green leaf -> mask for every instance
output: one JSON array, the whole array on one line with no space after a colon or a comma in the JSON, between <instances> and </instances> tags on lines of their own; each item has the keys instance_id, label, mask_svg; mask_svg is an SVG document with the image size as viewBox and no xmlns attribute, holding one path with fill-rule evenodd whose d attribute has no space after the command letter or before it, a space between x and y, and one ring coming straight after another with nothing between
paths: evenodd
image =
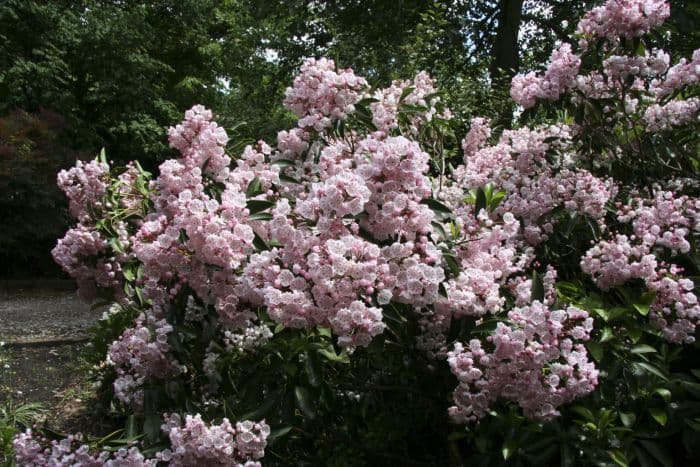
<instances>
[{"instance_id":1,"label":"green leaf","mask_svg":"<svg viewBox=\"0 0 700 467\"><path fill-rule=\"evenodd\" d=\"M614 336L611 328L607 327L605 327L602 332L601 334L600 341L602 343L604 343L612 339L613 339Z\"/></svg>"},{"instance_id":2,"label":"green leaf","mask_svg":"<svg viewBox=\"0 0 700 467\"><path fill-rule=\"evenodd\" d=\"M619 412L619 415L622 422L625 427L629 428L635 424L636 420L636 415L632 413L623 412Z\"/></svg>"},{"instance_id":3,"label":"green leaf","mask_svg":"<svg viewBox=\"0 0 700 467\"><path fill-rule=\"evenodd\" d=\"M471 332L474 334L489 334L496 329L499 321L494 319L487 319L473 328Z\"/></svg>"},{"instance_id":4,"label":"green leaf","mask_svg":"<svg viewBox=\"0 0 700 467\"><path fill-rule=\"evenodd\" d=\"M532 275L531 294L531 301L538 301L543 302L545 296L544 285L541 277L537 271L533 271Z\"/></svg>"},{"instance_id":5,"label":"green leaf","mask_svg":"<svg viewBox=\"0 0 700 467\"><path fill-rule=\"evenodd\" d=\"M451 273L455 276L459 275L461 269L456 257L453 252L443 252L443 256Z\"/></svg>"},{"instance_id":6,"label":"green leaf","mask_svg":"<svg viewBox=\"0 0 700 467\"><path fill-rule=\"evenodd\" d=\"M503 191L497 191L493 196L489 204L489 208L492 212L493 211L499 206L505 197L507 192Z\"/></svg>"},{"instance_id":7,"label":"green leaf","mask_svg":"<svg viewBox=\"0 0 700 467\"><path fill-rule=\"evenodd\" d=\"M516 443L512 440L506 440L503 444L501 452L504 460L508 460L513 454L517 448Z\"/></svg>"},{"instance_id":8,"label":"green leaf","mask_svg":"<svg viewBox=\"0 0 700 467\"><path fill-rule=\"evenodd\" d=\"M125 438L132 438L136 436L138 432L136 418L134 414L130 414L127 418L125 426Z\"/></svg>"},{"instance_id":9,"label":"green leaf","mask_svg":"<svg viewBox=\"0 0 700 467\"><path fill-rule=\"evenodd\" d=\"M131 282L135 280L135 274L132 266L126 266L122 269L122 273L123 275L126 280Z\"/></svg>"},{"instance_id":10,"label":"green leaf","mask_svg":"<svg viewBox=\"0 0 700 467\"><path fill-rule=\"evenodd\" d=\"M483 190L485 195L486 203L489 205L493 195L493 184L494 183L490 182L483 187Z\"/></svg>"},{"instance_id":11,"label":"green leaf","mask_svg":"<svg viewBox=\"0 0 700 467\"><path fill-rule=\"evenodd\" d=\"M285 427L274 430L271 431L267 438L268 441L270 441L283 437L289 433L293 428L292 426L287 426L289 427Z\"/></svg>"},{"instance_id":12,"label":"green leaf","mask_svg":"<svg viewBox=\"0 0 700 467\"><path fill-rule=\"evenodd\" d=\"M117 252L122 254L126 252L125 251L121 243L118 238L110 238L108 242L112 249Z\"/></svg>"},{"instance_id":13,"label":"green leaf","mask_svg":"<svg viewBox=\"0 0 700 467\"><path fill-rule=\"evenodd\" d=\"M277 402L280 395L279 391L272 394L267 398L264 401L260 406L252 411L242 414L238 418L241 420L256 420L264 417L273 407Z\"/></svg>"},{"instance_id":14,"label":"green leaf","mask_svg":"<svg viewBox=\"0 0 700 467\"><path fill-rule=\"evenodd\" d=\"M662 409L656 408L649 408L649 412L652 417L658 423L663 426L665 426L667 422L668 419L666 411Z\"/></svg>"},{"instance_id":15,"label":"green leaf","mask_svg":"<svg viewBox=\"0 0 700 467\"><path fill-rule=\"evenodd\" d=\"M688 419L685 419L684 422L692 429L697 432L700 432L700 418L696 418L692 420Z\"/></svg>"},{"instance_id":16,"label":"green leaf","mask_svg":"<svg viewBox=\"0 0 700 467\"><path fill-rule=\"evenodd\" d=\"M326 359L332 362L345 363L345 364L349 363L349 357L345 351L341 351L341 352L337 354L330 341L326 347L317 347L317 353L322 356Z\"/></svg>"},{"instance_id":17,"label":"green leaf","mask_svg":"<svg viewBox=\"0 0 700 467\"><path fill-rule=\"evenodd\" d=\"M570 236L578 222L578 213L576 212L572 212L569 216L569 220L568 220L563 233L564 237L568 238Z\"/></svg>"},{"instance_id":18,"label":"green leaf","mask_svg":"<svg viewBox=\"0 0 700 467\"><path fill-rule=\"evenodd\" d=\"M632 364L638 369L644 372L650 373L665 381L668 381L668 377L658 368L648 363L644 362L636 362Z\"/></svg>"},{"instance_id":19,"label":"green leaf","mask_svg":"<svg viewBox=\"0 0 700 467\"><path fill-rule=\"evenodd\" d=\"M570 410L576 413L582 417L586 421L590 422L594 422L596 421L596 417L594 415L589 409L582 406L575 406L570 408Z\"/></svg>"},{"instance_id":20,"label":"green leaf","mask_svg":"<svg viewBox=\"0 0 700 467\"><path fill-rule=\"evenodd\" d=\"M682 381L681 384L683 388L684 388L697 397L700 397L700 383L696 383L688 381Z\"/></svg>"},{"instance_id":21,"label":"green leaf","mask_svg":"<svg viewBox=\"0 0 700 467\"><path fill-rule=\"evenodd\" d=\"M288 175L281 173L279 175L280 181L281 181L294 184L299 184L302 183L298 180Z\"/></svg>"},{"instance_id":22,"label":"green leaf","mask_svg":"<svg viewBox=\"0 0 700 467\"><path fill-rule=\"evenodd\" d=\"M266 251L270 249L269 245L256 233L254 231L254 236L253 243L254 247L259 251Z\"/></svg>"},{"instance_id":23,"label":"green leaf","mask_svg":"<svg viewBox=\"0 0 700 467\"><path fill-rule=\"evenodd\" d=\"M657 388L654 390L654 394L655 393L662 397L667 403L671 401L672 397L672 395L671 391L665 388Z\"/></svg>"},{"instance_id":24,"label":"green leaf","mask_svg":"<svg viewBox=\"0 0 700 467\"><path fill-rule=\"evenodd\" d=\"M247 197L252 197L263 193L262 184L260 178L256 176L251 181L248 185L246 192Z\"/></svg>"},{"instance_id":25,"label":"green leaf","mask_svg":"<svg viewBox=\"0 0 700 467\"><path fill-rule=\"evenodd\" d=\"M444 285L445 284L441 282L439 285L438 289L439 295L445 298L448 298L447 290L446 289Z\"/></svg>"},{"instance_id":26,"label":"green leaf","mask_svg":"<svg viewBox=\"0 0 700 467\"><path fill-rule=\"evenodd\" d=\"M591 354L597 363L598 362L602 361L604 352L603 353L603 348L598 342L589 341L586 345L586 347Z\"/></svg>"},{"instance_id":27,"label":"green leaf","mask_svg":"<svg viewBox=\"0 0 700 467\"><path fill-rule=\"evenodd\" d=\"M656 296L656 292L647 292L639 297L639 299L632 303L633 308L639 313L644 316L648 316L650 305L654 300Z\"/></svg>"},{"instance_id":28,"label":"green leaf","mask_svg":"<svg viewBox=\"0 0 700 467\"><path fill-rule=\"evenodd\" d=\"M160 436L160 430L162 423L161 417L157 414L153 413L150 413L145 416L143 430L146 440L152 443L156 442Z\"/></svg>"},{"instance_id":29,"label":"green leaf","mask_svg":"<svg viewBox=\"0 0 700 467\"><path fill-rule=\"evenodd\" d=\"M186 229L180 229L179 238L178 236L178 241L182 244L186 243L188 240L188 236L185 230Z\"/></svg>"},{"instance_id":30,"label":"green leaf","mask_svg":"<svg viewBox=\"0 0 700 467\"><path fill-rule=\"evenodd\" d=\"M267 221L272 220L273 217L272 214L264 212L259 212L249 216L248 219L250 221L260 220Z\"/></svg>"},{"instance_id":31,"label":"green leaf","mask_svg":"<svg viewBox=\"0 0 700 467\"><path fill-rule=\"evenodd\" d=\"M448 236L444 228L441 223L433 221L431 224L440 237L444 240L448 240Z\"/></svg>"},{"instance_id":32,"label":"green leaf","mask_svg":"<svg viewBox=\"0 0 700 467\"><path fill-rule=\"evenodd\" d=\"M476 215L477 217L481 210L486 208L486 196L484 191L481 187L477 189L476 193L475 210L474 208L475 217Z\"/></svg>"},{"instance_id":33,"label":"green leaf","mask_svg":"<svg viewBox=\"0 0 700 467\"><path fill-rule=\"evenodd\" d=\"M291 160L285 159L277 159L270 164L275 165L282 167L282 168L291 167L295 166L295 162Z\"/></svg>"},{"instance_id":34,"label":"green leaf","mask_svg":"<svg viewBox=\"0 0 700 467\"><path fill-rule=\"evenodd\" d=\"M314 410L313 405L310 394L307 389L301 386L296 386L294 390L295 397L297 405L302 412L310 419L314 419L316 415Z\"/></svg>"},{"instance_id":35,"label":"green leaf","mask_svg":"<svg viewBox=\"0 0 700 467\"><path fill-rule=\"evenodd\" d=\"M431 208L434 211L438 213L448 214L452 214L452 210L447 206L441 202L433 198L427 198L422 200L421 199L421 204L424 204Z\"/></svg>"},{"instance_id":36,"label":"green leaf","mask_svg":"<svg viewBox=\"0 0 700 467\"><path fill-rule=\"evenodd\" d=\"M622 467L628 467L629 463L626 457L622 451L615 449L617 450L613 450L607 451L607 452L611 459L617 464Z\"/></svg>"},{"instance_id":37,"label":"green leaf","mask_svg":"<svg viewBox=\"0 0 700 467\"><path fill-rule=\"evenodd\" d=\"M272 201L264 200L249 200L246 205L247 209L249 210L250 214L254 214L259 212L271 208L276 204Z\"/></svg>"},{"instance_id":38,"label":"green leaf","mask_svg":"<svg viewBox=\"0 0 700 467\"><path fill-rule=\"evenodd\" d=\"M455 441L466 438L468 434L464 431L456 431L458 432L453 432L448 435L447 440L450 441Z\"/></svg>"},{"instance_id":39,"label":"green leaf","mask_svg":"<svg viewBox=\"0 0 700 467\"><path fill-rule=\"evenodd\" d=\"M634 343L638 342L641 337L642 333L642 330L638 327L633 327L629 329L628 330L628 335L632 341Z\"/></svg>"},{"instance_id":40,"label":"green leaf","mask_svg":"<svg viewBox=\"0 0 700 467\"><path fill-rule=\"evenodd\" d=\"M366 97L362 99L355 105L366 106L373 103L379 102L379 100L375 98L371 97Z\"/></svg>"},{"instance_id":41,"label":"green leaf","mask_svg":"<svg viewBox=\"0 0 700 467\"><path fill-rule=\"evenodd\" d=\"M307 375L310 386L316 387L320 386L321 382L319 376L317 366L314 355L310 353L305 351L304 354L305 357L304 364L305 371Z\"/></svg>"},{"instance_id":42,"label":"green leaf","mask_svg":"<svg viewBox=\"0 0 700 467\"><path fill-rule=\"evenodd\" d=\"M399 102L403 102L404 99L415 90L415 88L410 86L408 87L407 87L403 90L399 100Z\"/></svg>"}]
</instances>

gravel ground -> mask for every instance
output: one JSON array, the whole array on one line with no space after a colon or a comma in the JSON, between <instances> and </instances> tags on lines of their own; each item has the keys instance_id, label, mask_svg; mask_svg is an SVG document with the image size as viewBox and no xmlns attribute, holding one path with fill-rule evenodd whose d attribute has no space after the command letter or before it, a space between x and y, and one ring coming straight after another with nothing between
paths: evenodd
<instances>
[{"instance_id":1,"label":"gravel ground","mask_svg":"<svg viewBox=\"0 0 700 467\"><path fill-rule=\"evenodd\" d=\"M74 292L64 291L50 291L32 290L28 291L4 292L0 294L0 340L10 343L19 343L60 339L73 339L85 336L85 331L96 323L104 310L90 310L90 306L80 301Z\"/></svg>"},{"instance_id":2,"label":"gravel ground","mask_svg":"<svg viewBox=\"0 0 700 467\"><path fill-rule=\"evenodd\" d=\"M59 432L80 432L96 435L103 435L116 429L113 421L94 410L96 401L94 392L80 358L87 343L74 342L88 336L86 330L96 323L104 309L90 310L90 306L80 301L74 292L66 291L25 289L10 291L0 291L0 340L10 345L0 345L0 407L34 402L41 403L44 421L40 424Z\"/></svg>"}]
</instances>

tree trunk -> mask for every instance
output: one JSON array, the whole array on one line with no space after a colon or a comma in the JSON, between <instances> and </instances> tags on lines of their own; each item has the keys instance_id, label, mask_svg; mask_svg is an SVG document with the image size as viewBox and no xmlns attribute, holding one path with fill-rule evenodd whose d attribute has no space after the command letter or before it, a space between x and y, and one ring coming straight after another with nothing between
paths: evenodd
<instances>
[{"instance_id":1,"label":"tree trunk","mask_svg":"<svg viewBox=\"0 0 700 467\"><path fill-rule=\"evenodd\" d=\"M507 97L511 79L519 70L518 36L522 17L523 0L499 0L498 9L498 23L496 35L491 54L490 72L493 90L500 96L503 92ZM506 104L501 112L498 123L509 127L512 117L512 105L509 99L505 99Z\"/></svg>"}]
</instances>

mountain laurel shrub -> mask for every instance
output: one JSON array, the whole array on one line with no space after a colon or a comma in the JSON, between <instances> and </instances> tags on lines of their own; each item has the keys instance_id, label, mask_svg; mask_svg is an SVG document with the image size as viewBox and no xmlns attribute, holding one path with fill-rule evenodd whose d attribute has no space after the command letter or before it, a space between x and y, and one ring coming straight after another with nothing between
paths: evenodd
<instances>
[{"instance_id":1,"label":"mountain laurel shrub","mask_svg":"<svg viewBox=\"0 0 700 467\"><path fill-rule=\"evenodd\" d=\"M122 436L96 446L76 435L51 443L35 430L15 437L16 462L29 465L258 465L264 454L266 463L285 465L473 465L524 464L669 465L698 459L700 434L700 371L695 368L695 332L700 315L696 286L700 271L697 244L700 222L697 175L700 53L676 61L654 46L651 31L669 15L668 3L655 0L612 0L584 15L575 39L554 51L545 71L516 76L511 91L529 125L507 130L492 128L488 119L474 119L464 141L455 140L448 109L427 73L374 90L364 79L326 59L307 59L285 96L284 105L299 118L297 127L279 133L275 146L260 141L231 156L227 134L205 107L194 106L168 135L180 158L164 161L155 177L134 162L123 168L111 167L104 156L58 174L77 223L52 251L57 262L78 281L82 298L114 303L97 328L93 345L102 393L127 420Z\"/></svg>"}]
</instances>

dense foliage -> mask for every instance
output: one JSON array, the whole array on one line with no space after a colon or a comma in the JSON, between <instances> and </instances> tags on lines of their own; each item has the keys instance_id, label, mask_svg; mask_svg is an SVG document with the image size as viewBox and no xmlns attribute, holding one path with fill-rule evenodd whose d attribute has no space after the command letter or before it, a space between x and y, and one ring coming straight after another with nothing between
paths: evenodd
<instances>
[{"instance_id":1,"label":"dense foliage","mask_svg":"<svg viewBox=\"0 0 700 467\"><path fill-rule=\"evenodd\" d=\"M264 453L267 465L495 465L506 462L525 464L673 465L698 461L700 377L694 333L700 317L695 281L700 275L697 243L700 227L697 136L700 123L700 49L685 58L669 57L653 33L670 16L669 4L660 0L610 0L587 13L576 27L576 37L556 47L545 70L515 76L510 91L528 124L514 129L493 128L488 118L473 118L466 132L427 72L382 88L327 59L306 59L282 104L297 117L295 127L279 132L274 148L261 140L232 155L228 135L204 106L193 106L167 136L180 157L163 161L155 177L136 162L110 166L105 155L58 174L76 224L52 251L57 262L78 281L82 298L114 303L96 330L92 356L104 400L126 418L121 438L90 444L77 435L51 443L40 432L26 431L13 440L19 465L257 465Z\"/></svg>"}]
</instances>

